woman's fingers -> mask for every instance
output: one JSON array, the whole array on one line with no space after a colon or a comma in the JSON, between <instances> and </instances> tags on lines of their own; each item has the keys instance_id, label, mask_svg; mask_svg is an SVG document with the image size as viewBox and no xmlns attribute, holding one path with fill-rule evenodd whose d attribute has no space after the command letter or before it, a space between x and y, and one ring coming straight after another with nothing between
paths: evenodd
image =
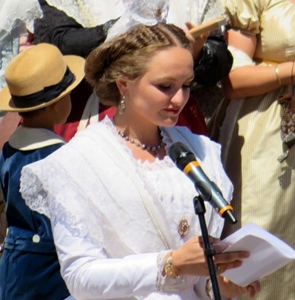
<instances>
[{"instance_id":1,"label":"woman's fingers","mask_svg":"<svg viewBox=\"0 0 295 300\"><path fill-rule=\"evenodd\" d=\"M250 298L253 298L256 294L256 293L260 291L260 282L256 281L245 287L239 286L230 281L226 278L222 276L217 277L220 289L221 295L224 296L232 298L233 297L238 297L244 294L248 294Z\"/></svg>"},{"instance_id":2,"label":"woman's fingers","mask_svg":"<svg viewBox=\"0 0 295 300\"><path fill-rule=\"evenodd\" d=\"M251 254L247 251L234 251L236 252L231 252L221 253L214 256L214 259L215 263L223 263L232 262L238 260L240 260L248 258L250 255Z\"/></svg>"},{"instance_id":3,"label":"woman's fingers","mask_svg":"<svg viewBox=\"0 0 295 300\"><path fill-rule=\"evenodd\" d=\"M173 251L172 259L174 268L177 269L179 275L189 275L208 276L209 273L207 261L204 251L201 244L202 240L200 237L192 237L179 248ZM213 258L216 268L217 274L222 274L227 270L240 267L242 264L242 260L249 257L250 253L245 251L238 251L236 252L218 253L213 256ZM216 248L216 252L224 250L228 246L223 245L219 247L213 246L212 247ZM216 239L212 238L211 237L210 242L216 242Z\"/></svg>"},{"instance_id":4,"label":"woman's fingers","mask_svg":"<svg viewBox=\"0 0 295 300\"><path fill-rule=\"evenodd\" d=\"M216 268L216 272L218 275L223 273L227 270L237 268L241 266L243 262L242 260L249 257L251 253L244 251L240 251L238 252L231 252L218 254L214 256L214 261Z\"/></svg>"},{"instance_id":5,"label":"woman's fingers","mask_svg":"<svg viewBox=\"0 0 295 300\"><path fill-rule=\"evenodd\" d=\"M253 297L257 294L256 293L260 291L261 287L259 281L256 281L247 286L247 288L248 294L250 298L255 298Z\"/></svg>"}]
</instances>

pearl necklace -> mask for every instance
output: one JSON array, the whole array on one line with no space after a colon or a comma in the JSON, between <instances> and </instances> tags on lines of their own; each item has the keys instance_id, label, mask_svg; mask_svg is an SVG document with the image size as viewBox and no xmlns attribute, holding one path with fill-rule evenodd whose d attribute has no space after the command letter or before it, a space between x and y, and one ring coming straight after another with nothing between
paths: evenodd
<instances>
[{"instance_id":1,"label":"pearl necklace","mask_svg":"<svg viewBox=\"0 0 295 300\"><path fill-rule=\"evenodd\" d=\"M162 140L162 136L160 134L160 141L158 145L153 146L149 146L142 143L131 138L127 135L123 133L122 133L118 130L117 129L118 134L127 141L128 141L138 147L139 147L144 150L155 152L157 153L163 145L164 144Z\"/></svg>"}]
</instances>

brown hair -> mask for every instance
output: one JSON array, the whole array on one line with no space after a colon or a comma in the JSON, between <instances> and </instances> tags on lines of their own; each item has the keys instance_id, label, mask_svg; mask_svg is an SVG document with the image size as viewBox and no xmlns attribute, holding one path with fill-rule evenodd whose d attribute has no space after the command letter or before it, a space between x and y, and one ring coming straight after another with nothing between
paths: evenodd
<instances>
[{"instance_id":1,"label":"brown hair","mask_svg":"<svg viewBox=\"0 0 295 300\"><path fill-rule=\"evenodd\" d=\"M136 79L144 73L148 62L158 51L170 47L177 46L182 47L191 51L191 43L187 38L183 30L171 24L160 24L152 26L141 25L112 40L106 42L99 46L91 52L86 61L85 69L86 79L94 89L101 102L106 105L113 105L117 106L120 100L121 96L116 84L115 80L122 77L132 80Z\"/></svg>"}]
</instances>

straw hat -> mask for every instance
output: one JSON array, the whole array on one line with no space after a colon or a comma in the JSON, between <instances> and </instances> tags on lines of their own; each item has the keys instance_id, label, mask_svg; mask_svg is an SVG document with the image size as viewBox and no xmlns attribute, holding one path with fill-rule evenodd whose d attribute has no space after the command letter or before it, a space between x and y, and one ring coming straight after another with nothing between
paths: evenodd
<instances>
[{"instance_id":1,"label":"straw hat","mask_svg":"<svg viewBox=\"0 0 295 300\"><path fill-rule=\"evenodd\" d=\"M7 84L0 93L0 110L7 111L22 112L33 111L48 106L57 101L69 93L80 83L84 76L84 67L85 61L82 57L71 55L62 55L58 48L50 44L42 43L22 52L12 59L5 69L5 79Z\"/></svg>"}]
</instances>

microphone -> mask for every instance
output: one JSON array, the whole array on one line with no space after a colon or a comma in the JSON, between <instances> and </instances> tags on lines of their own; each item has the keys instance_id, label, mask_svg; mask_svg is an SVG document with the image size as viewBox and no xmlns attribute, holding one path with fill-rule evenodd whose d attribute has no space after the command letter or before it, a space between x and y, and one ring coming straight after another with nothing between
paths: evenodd
<instances>
[{"instance_id":1,"label":"microphone","mask_svg":"<svg viewBox=\"0 0 295 300\"><path fill-rule=\"evenodd\" d=\"M233 224L238 222L233 213L233 209L231 205L225 200L220 190L215 183L211 181L204 172L196 159L194 155L184 144L180 142L176 142L170 147L168 152L170 157L179 169L183 171L193 182L197 191L204 201L208 201L218 214L225 219Z\"/></svg>"}]
</instances>

